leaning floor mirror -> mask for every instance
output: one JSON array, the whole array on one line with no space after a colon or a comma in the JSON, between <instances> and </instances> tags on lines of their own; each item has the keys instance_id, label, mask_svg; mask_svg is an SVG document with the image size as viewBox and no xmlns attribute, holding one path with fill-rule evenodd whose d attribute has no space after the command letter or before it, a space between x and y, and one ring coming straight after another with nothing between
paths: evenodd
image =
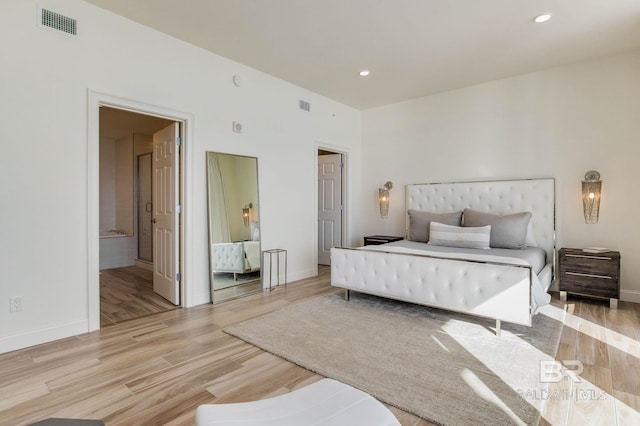
<instances>
[{"instance_id":1,"label":"leaning floor mirror","mask_svg":"<svg viewBox=\"0 0 640 426\"><path fill-rule=\"evenodd\" d=\"M207 152L208 207L211 302L216 303L258 292L262 290L260 265L261 261L257 158L223 153Z\"/></svg>"}]
</instances>

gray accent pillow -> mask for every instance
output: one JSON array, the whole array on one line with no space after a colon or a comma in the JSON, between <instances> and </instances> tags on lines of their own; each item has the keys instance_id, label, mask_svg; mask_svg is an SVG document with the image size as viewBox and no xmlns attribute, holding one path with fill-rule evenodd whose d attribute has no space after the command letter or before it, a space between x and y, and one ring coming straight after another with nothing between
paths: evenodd
<instances>
[{"instance_id":1,"label":"gray accent pillow","mask_svg":"<svg viewBox=\"0 0 640 426\"><path fill-rule=\"evenodd\" d=\"M464 209L464 215L463 226L467 227L475 227L491 225L491 231L490 246L496 248L521 249L526 247L527 229L532 216L530 212L526 212L504 215L499 215L477 211L470 209Z\"/></svg>"},{"instance_id":2,"label":"gray accent pillow","mask_svg":"<svg viewBox=\"0 0 640 426\"><path fill-rule=\"evenodd\" d=\"M429 242L429 234L430 224L432 221L454 226L460 226L462 218L462 211L446 213L438 213L408 209L409 221L409 231L407 239L411 241L424 242Z\"/></svg>"}]
</instances>

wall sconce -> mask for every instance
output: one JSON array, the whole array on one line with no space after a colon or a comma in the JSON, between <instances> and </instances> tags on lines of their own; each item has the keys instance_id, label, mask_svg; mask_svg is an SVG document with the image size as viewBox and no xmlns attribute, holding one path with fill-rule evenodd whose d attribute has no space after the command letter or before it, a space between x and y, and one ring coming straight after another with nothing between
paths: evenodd
<instances>
[{"instance_id":1,"label":"wall sconce","mask_svg":"<svg viewBox=\"0 0 640 426\"><path fill-rule=\"evenodd\" d=\"M248 203L250 204L244 206L244 208L242 208L242 214L243 222L245 227L249 226L251 219L251 210L253 207L252 203Z\"/></svg>"},{"instance_id":2,"label":"wall sconce","mask_svg":"<svg viewBox=\"0 0 640 426\"><path fill-rule=\"evenodd\" d=\"M582 182L582 196L584 213L585 223L590 224L594 224L598 223L599 215L599 211L601 196L602 182L600 179L600 174L596 171L588 171L585 175L584 179Z\"/></svg>"},{"instance_id":3,"label":"wall sconce","mask_svg":"<svg viewBox=\"0 0 640 426\"><path fill-rule=\"evenodd\" d=\"M381 189L380 187L378 191L379 193L379 204L380 214L382 218L386 218L388 215L389 203L390 193L390 189L392 189L393 185L391 181L387 181Z\"/></svg>"}]
</instances>

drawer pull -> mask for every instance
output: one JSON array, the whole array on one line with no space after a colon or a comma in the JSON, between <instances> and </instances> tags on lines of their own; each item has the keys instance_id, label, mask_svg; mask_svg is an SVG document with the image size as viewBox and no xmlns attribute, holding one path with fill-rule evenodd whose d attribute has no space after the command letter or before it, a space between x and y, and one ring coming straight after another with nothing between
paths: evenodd
<instances>
[{"instance_id":1,"label":"drawer pull","mask_svg":"<svg viewBox=\"0 0 640 426\"><path fill-rule=\"evenodd\" d=\"M609 261L613 259L611 257L597 256L578 255L572 254L567 254L565 255L566 257L583 258L590 259L607 260Z\"/></svg>"},{"instance_id":2,"label":"drawer pull","mask_svg":"<svg viewBox=\"0 0 640 426\"><path fill-rule=\"evenodd\" d=\"M608 276L599 275L582 273L572 272L565 272L565 274L570 275L578 276L595 278L606 279L612 279L612 277Z\"/></svg>"}]
</instances>

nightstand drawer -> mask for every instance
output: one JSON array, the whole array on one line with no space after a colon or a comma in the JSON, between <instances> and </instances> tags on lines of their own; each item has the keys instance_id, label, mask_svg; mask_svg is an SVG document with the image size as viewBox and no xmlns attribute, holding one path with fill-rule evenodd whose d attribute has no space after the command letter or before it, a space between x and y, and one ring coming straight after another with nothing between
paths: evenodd
<instances>
[{"instance_id":1,"label":"nightstand drawer","mask_svg":"<svg viewBox=\"0 0 640 426\"><path fill-rule=\"evenodd\" d=\"M617 259L611 256L607 256L574 254L563 254L560 259L561 271L569 271L587 274L602 275L612 277L617 277L618 265Z\"/></svg>"},{"instance_id":2,"label":"nightstand drawer","mask_svg":"<svg viewBox=\"0 0 640 426\"><path fill-rule=\"evenodd\" d=\"M618 280L605 276L601 276L571 272L563 272L560 277L561 283L561 290L571 293L607 298L618 298Z\"/></svg>"}]
</instances>

